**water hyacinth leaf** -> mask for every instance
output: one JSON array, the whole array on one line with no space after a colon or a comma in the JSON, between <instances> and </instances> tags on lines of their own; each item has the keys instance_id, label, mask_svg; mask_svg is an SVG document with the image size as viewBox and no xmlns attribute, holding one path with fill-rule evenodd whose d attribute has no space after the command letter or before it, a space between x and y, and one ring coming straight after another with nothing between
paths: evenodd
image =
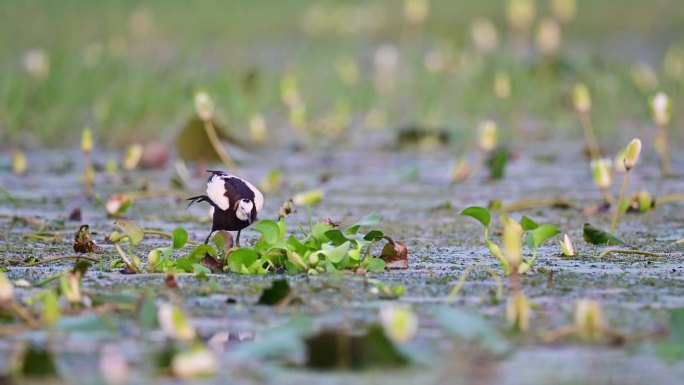
<instances>
[{"instance_id":1,"label":"water hyacinth leaf","mask_svg":"<svg viewBox=\"0 0 684 385\"><path fill-rule=\"evenodd\" d=\"M284 299L289 296L292 290L287 280L283 279L277 279L272 282L271 286L263 290L262 293L257 302L257 304L262 305L275 305L279 303Z\"/></svg>"},{"instance_id":2,"label":"water hyacinth leaf","mask_svg":"<svg viewBox=\"0 0 684 385\"><path fill-rule=\"evenodd\" d=\"M668 340L660 344L656 345L656 354L665 360L670 361L676 361L684 359L684 307L670 310L670 335Z\"/></svg>"},{"instance_id":3,"label":"water hyacinth leaf","mask_svg":"<svg viewBox=\"0 0 684 385\"><path fill-rule=\"evenodd\" d=\"M271 245L277 243L280 233L280 229L277 223L271 220L261 220L253 226L253 229L261 233L264 241Z\"/></svg>"},{"instance_id":4,"label":"water hyacinth leaf","mask_svg":"<svg viewBox=\"0 0 684 385\"><path fill-rule=\"evenodd\" d=\"M209 274L213 271L207 267L199 263L194 263L196 264L192 264L192 272L197 275L204 274L206 278L206 274Z\"/></svg>"},{"instance_id":5,"label":"water hyacinth leaf","mask_svg":"<svg viewBox=\"0 0 684 385\"><path fill-rule=\"evenodd\" d=\"M544 224L539 226L529 233L526 239L526 244L530 250L534 251L546 240L560 233L560 231L555 225L549 224Z\"/></svg>"},{"instance_id":6,"label":"water hyacinth leaf","mask_svg":"<svg viewBox=\"0 0 684 385\"><path fill-rule=\"evenodd\" d=\"M118 219L115 221L115 225L122 229L129 238L132 245L136 245L143 239L144 235L144 230L138 225L130 221L123 219Z\"/></svg>"},{"instance_id":7,"label":"water hyacinth leaf","mask_svg":"<svg viewBox=\"0 0 684 385\"><path fill-rule=\"evenodd\" d=\"M341 262L346 255L349 249L350 245L349 240L341 245L336 247L330 245L324 244L322 246L322 254L325 255L326 259L332 263L337 263Z\"/></svg>"},{"instance_id":8,"label":"water hyacinth leaf","mask_svg":"<svg viewBox=\"0 0 684 385\"><path fill-rule=\"evenodd\" d=\"M251 265L259 258L257 254L253 249L244 247L239 249L235 250L228 255L227 260L228 266L231 272L241 272L243 271L242 267Z\"/></svg>"},{"instance_id":9,"label":"water hyacinth leaf","mask_svg":"<svg viewBox=\"0 0 684 385\"><path fill-rule=\"evenodd\" d=\"M460 339L470 342L478 342L486 349L498 356L505 355L511 350L511 346L504 336L495 328L479 315L468 313L462 310L446 306L440 306L436 312L436 318L440 324L444 326L447 332Z\"/></svg>"},{"instance_id":10,"label":"water hyacinth leaf","mask_svg":"<svg viewBox=\"0 0 684 385\"><path fill-rule=\"evenodd\" d=\"M42 295L42 307L41 316L43 323L49 326L54 325L58 321L61 316L61 312L57 295L54 290L45 290Z\"/></svg>"},{"instance_id":11,"label":"water hyacinth leaf","mask_svg":"<svg viewBox=\"0 0 684 385\"><path fill-rule=\"evenodd\" d=\"M233 237L231 233L227 231L219 231L213 238L214 243L216 246L216 250L222 253L230 249L234 246L234 242Z\"/></svg>"},{"instance_id":12,"label":"water hyacinth leaf","mask_svg":"<svg viewBox=\"0 0 684 385\"><path fill-rule=\"evenodd\" d=\"M100 315L93 313L61 318L55 327L60 331L67 332L90 333L98 333L109 334L115 331L116 327L111 319L110 319L105 315Z\"/></svg>"},{"instance_id":13,"label":"water hyacinth leaf","mask_svg":"<svg viewBox=\"0 0 684 385\"><path fill-rule=\"evenodd\" d=\"M345 330L324 330L315 335L306 338L306 367L320 370L345 369L359 370L368 369L393 368L400 367L408 364L409 360L386 335L381 327L373 324L362 336Z\"/></svg>"},{"instance_id":14,"label":"water hyacinth leaf","mask_svg":"<svg viewBox=\"0 0 684 385\"><path fill-rule=\"evenodd\" d=\"M334 228L330 225L325 223L317 223L312 226L311 233L312 236L316 239L321 242L326 242L330 241L326 235L324 234L333 229Z\"/></svg>"},{"instance_id":15,"label":"water hyacinth leaf","mask_svg":"<svg viewBox=\"0 0 684 385\"><path fill-rule=\"evenodd\" d=\"M172 232L173 249L179 249L183 248L186 243L188 239L188 234L186 230L184 228L178 227L179 228L175 228Z\"/></svg>"},{"instance_id":16,"label":"water hyacinth leaf","mask_svg":"<svg viewBox=\"0 0 684 385\"><path fill-rule=\"evenodd\" d=\"M336 246L338 246L348 241L348 240L340 230L336 229L333 229L326 232L325 231L325 236Z\"/></svg>"},{"instance_id":17,"label":"water hyacinth leaf","mask_svg":"<svg viewBox=\"0 0 684 385\"><path fill-rule=\"evenodd\" d=\"M356 223L347 229L347 233L352 235L357 233L360 227L365 226L374 226L379 223L381 218L379 214L374 212L368 214Z\"/></svg>"},{"instance_id":18,"label":"water hyacinth leaf","mask_svg":"<svg viewBox=\"0 0 684 385\"><path fill-rule=\"evenodd\" d=\"M535 221L527 216L523 216L520 223L524 232L538 228L540 226Z\"/></svg>"},{"instance_id":19,"label":"water hyacinth leaf","mask_svg":"<svg viewBox=\"0 0 684 385\"><path fill-rule=\"evenodd\" d=\"M298 271L300 269L298 268L306 269L308 268L307 264L304 261L301 256L301 255L296 252L291 252L289 253L288 254L288 259L294 266L294 270Z\"/></svg>"},{"instance_id":20,"label":"water hyacinth leaf","mask_svg":"<svg viewBox=\"0 0 684 385\"><path fill-rule=\"evenodd\" d=\"M487 158L486 163L487 167L489 170L491 179L494 180L503 179L505 172L505 168L509 159L511 154L509 149L505 147L499 147L494 150L490 152Z\"/></svg>"},{"instance_id":21,"label":"water hyacinth leaf","mask_svg":"<svg viewBox=\"0 0 684 385\"><path fill-rule=\"evenodd\" d=\"M372 241L370 242L376 241L381 239L385 236L383 232L378 230L372 230L365 235L363 239L367 241Z\"/></svg>"},{"instance_id":22,"label":"water hyacinth leaf","mask_svg":"<svg viewBox=\"0 0 684 385\"><path fill-rule=\"evenodd\" d=\"M236 344L232 349L228 349L227 354L231 359L235 359L239 361L249 361L261 359L277 358L303 351L304 346L303 341L312 331L313 327L313 323L311 319L300 316L295 316L294 318L282 325L267 330L259 339L247 344Z\"/></svg>"},{"instance_id":23,"label":"water hyacinth leaf","mask_svg":"<svg viewBox=\"0 0 684 385\"><path fill-rule=\"evenodd\" d=\"M21 378L23 377L34 378L46 378L58 376L58 371L54 361L53 353L48 349L34 345L24 345L16 354L11 361L11 370L15 377Z\"/></svg>"},{"instance_id":24,"label":"water hyacinth leaf","mask_svg":"<svg viewBox=\"0 0 684 385\"><path fill-rule=\"evenodd\" d=\"M367 271L372 272L382 272L385 270L386 264L384 260L379 258L368 258L365 262L364 266Z\"/></svg>"},{"instance_id":25,"label":"water hyacinth leaf","mask_svg":"<svg viewBox=\"0 0 684 385\"><path fill-rule=\"evenodd\" d=\"M584 240L592 244L597 245L620 245L624 244L624 241L607 232L596 227L588 223L585 223L583 229L583 236Z\"/></svg>"},{"instance_id":26,"label":"water hyacinth leaf","mask_svg":"<svg viewBox=\"0 0 684 385\"><path fill-rule=\"evenodd\" d=\"M157 314L158 311L154 296L151 289L147 288L143 296L138 314L138 320L141 327L146 328L153 328L157 327L158 323Z\"/></svg>"},{"instance_id":27,"label":"water hyacinth leaf","mask_svg":"<svg viewBox=\"0 0 684 385\"><path fill-rule=\"evenodd\" d=\"M308 247L302 243L293 236L290 236L287 242L288 247L301 255L303 255L308 251Z\"/></svg>"},{"instance_id":28,"label":"water hyacinth leaf","mask_svg":"<svg viewBox=\"0 0 684 385\"><path fill-rule=\"evenodd\" d=\"M458 215L464 216L468 216L473 218L477 220L486 228L488 228L491 221L491 214L486 208L474 206L473 207L469 207L461 211Z\"/></svg>"},{"instance_id":29,"label":"water hyacinth leaf","mask_svg":"<svg viewBox=\"0 0 684 385\"><path fill-rule=\"evenodd\" d=\"M207 254L215 258L218 258L218 254L215 248L209 245L202 244L196 247L188 254L186 258L190 261L197 262L201 260Z\"/></svg>"}]
</instances>

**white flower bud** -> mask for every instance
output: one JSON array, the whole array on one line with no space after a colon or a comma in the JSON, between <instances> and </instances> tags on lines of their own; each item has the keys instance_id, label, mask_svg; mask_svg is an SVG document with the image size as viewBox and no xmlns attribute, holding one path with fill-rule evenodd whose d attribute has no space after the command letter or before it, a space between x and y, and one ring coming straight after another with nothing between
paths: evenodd
<instances>
[{"instance_id":1,"label":"white flower bud","mask_svg":"<svg viewBox=\"0 0 684 385\"><path fill-rule=\"evenodd\" d=\"M195 96L195 108L197 113L201 120L208 121L212 119L214 110L214 104L210 96L205 92L198 92Z\"/></svg>"},{"instance_id":2,"label":"white flower bud","mask_svg":"<svg viewBox=\"0 0 684 385\"><path fill-rule=\"evenodd\" d=\"M672 108L670 99L666 94L662 92L658 92L653 98L650 103L654 121L660 126L665 126L669 124L671 117L671 112Z\"/></svg>"},{"instance_id":3,"label":"white flower bud","mask_svg":"<svg viewBox=\"0 0 684 385\"><path fill-rule=\"evenodd\" d=\"M640 139L635 138L630 142L626 148L624 160L624 166L627 171L631 170L636 164L638 162L642 146Z\"/></svg>"}]
</instances>

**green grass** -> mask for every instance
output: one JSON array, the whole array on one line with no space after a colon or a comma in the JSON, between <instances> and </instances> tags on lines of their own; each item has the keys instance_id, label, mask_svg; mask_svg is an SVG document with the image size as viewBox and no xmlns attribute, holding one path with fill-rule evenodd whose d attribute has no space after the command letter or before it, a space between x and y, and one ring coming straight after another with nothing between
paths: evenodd
<instances>
[{"instance_id":1,"label":"green grass","mask_svg":"<svg viewBox=\"0 0 684 385\"><path fill-rule=\"evenodd\" d=\"M650 61L659 78L659 87L670 93L676 106L684 104L683 79L671 79L662 73L662 55L684 30L684 11L675 0L647 3L639 1L579 1L579 18L566 29L558 66L549 73L534 54L525 60L518 59L504 46L493 56L480 60L472 53L469 26L474 17L492 17L502 34L506 34L503 1L456 2L447 0L432 0L430 18L419 38L410 38L401 16L401 2L311 1L282 0L247 2L157 0L141 4L130 1L5 1L0 3L0 138L7 146L33 144L72 146L83 126L90 125L107 148L153 138L170 139L181 122L193 113L192 97L198 89L206 89L217 99L219 117L235 130L243 130L250 115L263 112L270 127L287 127L287 112L280 101L279 82L284 71L297 72L311 123L311 134L327 136L321 123L339 103L349 103L353 117L360 121L373 106L383 106L388 112L387 127L392 128L409 123L440 125L468 135L477 121L490 116L500 120L509 137L533 127L534 136L576 135L577 126L568 97L575 81L585 81L594 95L596 128L601 136L650 123L645 99L657 89L639 89L629 73L635 60ZM401 67L398 87L388 98L378 98L372 86L372 53L383 42L395 43L400 49ZM44 48L50 56L50 76L41 82L28 76L22 66L23 55L30 48ZM345 85L336 74L335 63L345 56L356 59L363 77L356 86ZM513 83L513 99L501 102L491 93L495 70L508 69ZM438 47L452 58L448 73L429 73L422 62L426 53ZM308 33L313 7L321 8L326 18L323 33ZM253 97L244 95L244 78L253 70L257 75ZM549 15L548 4L538 1L538 15ZM383 17L368 16L355 27L355 15L367 15L379 12Z\"/></svg>"}]
</instances>

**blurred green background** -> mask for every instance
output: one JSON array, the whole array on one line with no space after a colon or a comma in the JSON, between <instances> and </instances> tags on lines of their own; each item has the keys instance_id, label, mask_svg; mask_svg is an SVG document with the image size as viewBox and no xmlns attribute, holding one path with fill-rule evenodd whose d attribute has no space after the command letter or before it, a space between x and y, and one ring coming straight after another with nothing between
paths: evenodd
<instances>
[{"instance_id":1,"label":"blurred green background","mask_svg":"<svg viewBox=\"0 0 684 385\"><path fill-rule=\"evenodd\" d=\"M263 117L269 134L266 144L294 135L304 141L314 137L334 141L369 129L392 130L412 124L430 129L442 127L467 138L479 120L493 117L509 128L508 137L519 135L526 140L554 136L581 137L572 106L571 90L576 82L585 82L592 93L594 122L602 138L617 132L626 136L652 126L647 100L659 90L671 95L675 107L674 126L678 126L677 106L684 104L684 11L681 0L579 0L576 5L576 16L562 14L562 8L574 1L455 1L451 0L365 1L313 1L291 0L247 1L34 1L7 0L0 2L0 137L4 147L76 146L82 128L90 126L105 147L113 148L137 141L153 139L171 140L181 124L194 114L193 97L198 90L205 90L216 100L218 120L235 133L259 137L249 123L254 116ZM554 20L562 33L557 53L542 54L543 21ZM531 3L534 7L531 20L515 28L515 17L506 17L515 3ZM490 51L486 47L490 25L495 25L496 47ZM499 80L509 79L510 92L495 87L498 72ZM684 135L672 130L677 141Z\"/></svg>"}]
</instances>

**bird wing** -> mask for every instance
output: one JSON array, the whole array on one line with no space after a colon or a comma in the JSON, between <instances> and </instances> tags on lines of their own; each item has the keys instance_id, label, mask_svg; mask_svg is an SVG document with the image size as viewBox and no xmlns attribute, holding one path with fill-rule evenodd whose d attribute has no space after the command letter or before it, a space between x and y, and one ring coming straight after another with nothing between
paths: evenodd
<instances>
[{"instance_id":1,"label":"bird wing","mask_svg":"<svg viewBox=\"0 0 684 385\"><path fill-rule=\"evenodd\" d=\"M262 210L264 199L262 193L250 183L238 177L230 175L222 176L225 181L225 195L229 198L231 203L233 203L241 199L250 199L254 201L255 207L257 212Z\"/></svg>"},{"instance_id":2,"label":"bird wing","mask_svg":"<svg viewBox=\"0 0 684 385\"><path fill-rule=\"evenodd\" d=\"M207 184L207 194L216 205L223 210L227 210L230 206L235 204L239 199L250 199L254 201L256 211L259 212L263 209L264 199L263 194L253 185L247 181L223 171L207 170L212 173Z\"/></svg>"},{"instance_id":3,"label":"bird wing","mask_svg":"<svg viewBox=\"0 0 684 385\"><path fill-rule=\"evenodd\" d=\"M209 179L207 183L207 194L210 200L218 207L222 210L227 210L230 206L231 201L229 196L226 195L225 182L223 175L213 174Z\"/></svg>"}]
</instances>

